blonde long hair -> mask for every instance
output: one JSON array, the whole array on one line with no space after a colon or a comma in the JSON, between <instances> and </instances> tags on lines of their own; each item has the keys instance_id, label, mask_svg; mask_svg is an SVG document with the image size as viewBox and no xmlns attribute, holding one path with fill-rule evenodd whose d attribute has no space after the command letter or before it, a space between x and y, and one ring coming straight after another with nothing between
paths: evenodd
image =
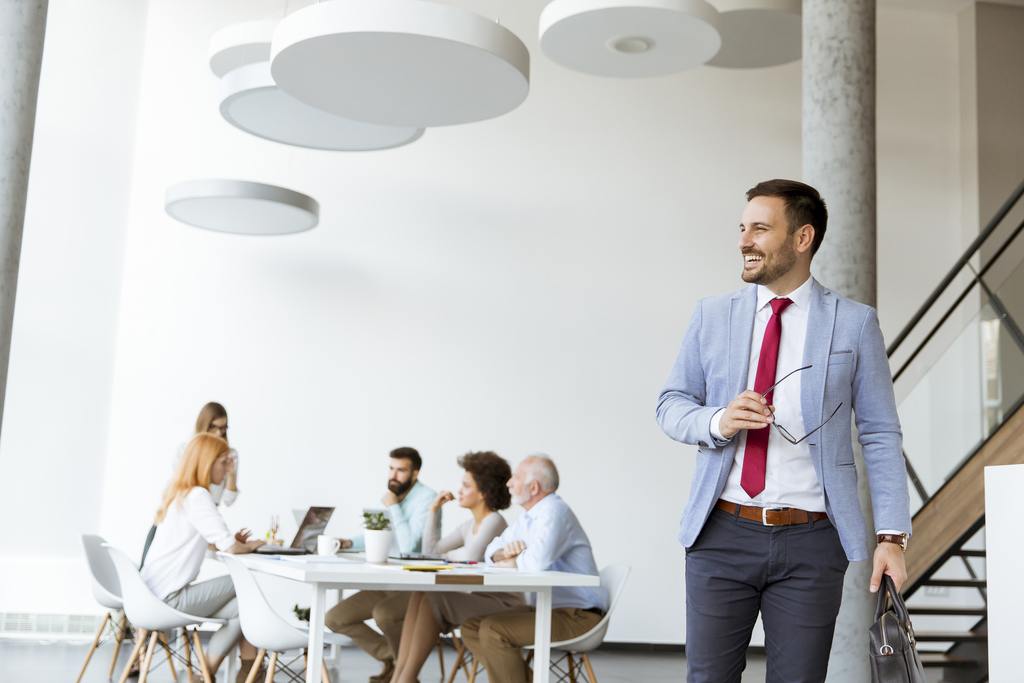
<instances>
[{"instance_id":1,"label":"blonde long hair","mask_svg":"<svg viewBox=\"0 0 1024 683\"><path fill-rule=\"evenodd\" d=\"M162 522L170 505L181 499L194 487L210 488L213 465L217 458L229 450L227 441L215 435L207 433L195 434L186 447L174 476L165 491L161 505L155 516L155 525Z\"/></svg>"}]
</instances>

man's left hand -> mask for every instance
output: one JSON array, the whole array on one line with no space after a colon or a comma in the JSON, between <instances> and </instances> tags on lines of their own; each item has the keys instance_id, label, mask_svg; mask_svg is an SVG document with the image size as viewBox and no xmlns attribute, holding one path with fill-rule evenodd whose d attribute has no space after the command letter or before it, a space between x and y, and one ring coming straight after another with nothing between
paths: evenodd
<instances>
[{"instance_id":1,"label":"man's left hand","mask_svg":"<svg viewBox=\"0 0 1024 683\"><path fill-rule=\"evenodd\" d=\"M381 500L382 504L387 507L399 504L399 500L397 496L389 489L384 495Z\"/></svg>"},{"instance_id":2,"label":"man's left hand","mask_svg":"<svg viewBox=\"0 0 1024 683\"><path fill-rule=\"evenodd\" d=\"M878 591L882 581L883 574L890 575L898 592L901 589L907 578L907 574L905 558L905 553L899 545L887 542L878 543L874 554L873 565L873 573L870 580L870 590L873 594Z\"/></svg>"}]
</instances>

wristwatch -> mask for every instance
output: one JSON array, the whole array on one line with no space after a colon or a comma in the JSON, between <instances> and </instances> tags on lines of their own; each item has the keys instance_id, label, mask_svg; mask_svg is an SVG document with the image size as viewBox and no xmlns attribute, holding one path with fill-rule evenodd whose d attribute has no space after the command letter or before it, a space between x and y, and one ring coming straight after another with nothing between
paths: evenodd
<instances>
[{"instance_id":1,"label":"wristwatch","mask_svg":"<svg viewBox=\"0 0 1024 683\"><path fill-rule=\"evenodd\" d=\"M887 533L877 534L877 544L886 543L892 543L898 545L904 552L907 550L908 540L908 534L904 533L897 534Z\"/></svg>"}]
</instances>

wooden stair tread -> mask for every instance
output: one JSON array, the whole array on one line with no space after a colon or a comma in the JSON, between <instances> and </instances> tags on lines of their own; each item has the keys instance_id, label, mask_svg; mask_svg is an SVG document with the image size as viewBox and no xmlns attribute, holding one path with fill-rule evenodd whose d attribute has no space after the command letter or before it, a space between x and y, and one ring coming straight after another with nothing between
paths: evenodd
<instances>
[{"instance_id":1,"label":"wooden stair tread","mask_svg":"<svg viewBox=\"0 0 1024 683\"><path fill-rule=\"evenodd\" d=\"M908 606L908 611L912 615L951 616L985 616L987 613L987 607L938 607L934 606L922 607L916 607Z\"/></svg>"},{"instance_id":2,"label":"wooden stair tread","mask_svg":"<svg viewBox=\"0 0 1024 683\"><path fill-rule=\"evenodd\" d=\"M923 585L941 587L958 587L981 588L985 588L987 584L986 579L927 579Z\"/></svg>"},{"instance_id":3,"label":"wooden stair tread","mask_svg":"<svg viewBox=\"0 0 1024 683\"><path fill-rule=\"evenodd\" d=\"M920 642L955 642L970 641L974 642L987 640L987 633L964 632L948 631L917 631L915 634L916 640Z\"/></svg>"},{"instance_id":4,"label":"wooden stair tread","mask_svg":"<svg viewBox=\"0 0 1024 683\"><path fill-rule=\"evenodd\" d=\"M920 657L923 666L929 668L949 668L953 667L958 668L971 668L979 665L978 660L964 657L959 657L950 655L943 653L921 653Z\"/></svg>"}]
</instances>

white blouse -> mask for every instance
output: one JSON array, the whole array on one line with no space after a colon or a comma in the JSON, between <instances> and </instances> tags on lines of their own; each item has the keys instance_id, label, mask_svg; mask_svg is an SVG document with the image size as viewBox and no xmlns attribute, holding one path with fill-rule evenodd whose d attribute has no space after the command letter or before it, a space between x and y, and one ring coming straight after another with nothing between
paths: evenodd
<instances>
[{"instance_id":1,"label":"white blouse","mask_svg":"<svg viewBox=\"0 0 1024 683\"><path fill-rule=\"evenodd\" d=\"M156 532L141 573L144 580L153 592L162 599L187 585L198 576L207 548L207 544L212 544L219 550L226 550L234 544L234 536L219 513L216 503L208 490L201 487L194 487L182 498L171 503L162 522L157 525Z\"/></svg>"}]
</instances>

